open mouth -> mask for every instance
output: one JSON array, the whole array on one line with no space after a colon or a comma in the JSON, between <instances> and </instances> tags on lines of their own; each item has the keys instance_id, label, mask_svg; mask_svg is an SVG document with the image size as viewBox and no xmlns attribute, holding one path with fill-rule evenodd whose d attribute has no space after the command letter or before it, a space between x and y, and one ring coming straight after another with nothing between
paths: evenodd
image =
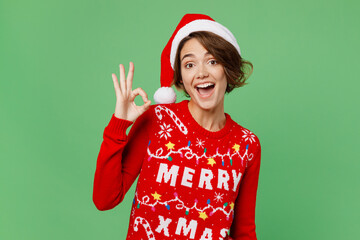
<instances>
[{"instance_id":1,"label":"open mouth","mask_svg":"<svg viewBox=\"0 0 360 240\"><path fill-rule=\"evenodd\" d=\"M200 84L196 86L196 88L197 90L200 95L200 96L204 97L208 97L209 96L213 93L215 85L214 83L203 83L205 84Z\"/></svg>"}]
</instances>

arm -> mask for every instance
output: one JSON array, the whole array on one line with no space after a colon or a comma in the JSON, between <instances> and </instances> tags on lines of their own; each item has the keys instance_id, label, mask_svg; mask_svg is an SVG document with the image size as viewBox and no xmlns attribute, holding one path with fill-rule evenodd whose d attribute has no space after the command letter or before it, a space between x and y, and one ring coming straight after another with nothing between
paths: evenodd
<instances>
[{"instance_id":1,"label":"arm","mask_svg":"<svg viewBox=\"0 0 360 240\"><path fill-rule=\"evenodd\" d=\"M103 140L98 157L94 179L93 194L93 201L98 210L108 210L113 208L123 201L125 195L135 180L139 173L141 168L143 159L146 152L149 136L148 132L150 128L151 124L150 110L146 110L134 123L129 133L129 136L126 136L126 129L134 122L118 118L113 114L108 126L104 129Z\"/></svg>"},{"instance_id":2,"label":"arm","mask_svg":"<svg viewBox=\"0 0 360 240\"><path fill-rule=\"evenodd\" d=\"M257 152L252 160L247 167L244 174L240 184L238 196L236 200L234 211L235 216L231 228L230 233L231 237L235 240L256 240L257 238L255 230L255 215L256 197L258 185L259 172L260 168L261 150L260 142L259 144Z\"/></svg>"}]
</instances>

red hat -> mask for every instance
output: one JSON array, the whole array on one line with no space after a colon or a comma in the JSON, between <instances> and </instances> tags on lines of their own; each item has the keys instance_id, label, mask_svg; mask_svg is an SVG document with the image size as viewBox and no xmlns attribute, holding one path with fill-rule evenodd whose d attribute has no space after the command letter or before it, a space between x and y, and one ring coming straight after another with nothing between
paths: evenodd
<instances>
[{"instance_id":1,"label":"red hat","mask_svg":"<svg viewBox=\"0 0 360 240\"><path fill-rule=\"evenodd\" d=\"M154 95L154 99L157 104L175 103L176 99L175 91L170 87L173 81L175 57L179 44L183 38L187 37L190 33L198 31L208 31L216 34L222 37L229 42L236 48L241 56L240 49L235 38L231 32L224 26L216 22L210 17L206 15L202 14L187 14L183 16L183 17L162 52L161 57L161 74L160 78L161 82L161 87L156 91Z\"/></svg>"}]
</instances>

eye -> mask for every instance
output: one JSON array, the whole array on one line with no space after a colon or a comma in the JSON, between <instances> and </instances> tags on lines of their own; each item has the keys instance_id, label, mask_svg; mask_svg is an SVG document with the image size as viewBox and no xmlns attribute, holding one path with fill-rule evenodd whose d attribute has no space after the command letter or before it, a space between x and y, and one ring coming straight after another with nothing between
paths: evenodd
<instances>
[{"instance_id":1,"label":"eye","mask_svg":"<svg viewBox=\"0 0 360 240\"><path fill-rule=\"evenodd\" d=\"M185 68L189 68L193 66L193 64L191 63L187 63L186 65L185 63Z\"/></svg>"},{"instance_id":2,"label":"eye","mask_svg":"<svg viewBox=\"0 0 360 240\"><path fill-rule=\"evenodd\" d=\"M213 65L217 64L217 61L214 59L209 61L211 65Z\"/></svg>"}]
</instances>

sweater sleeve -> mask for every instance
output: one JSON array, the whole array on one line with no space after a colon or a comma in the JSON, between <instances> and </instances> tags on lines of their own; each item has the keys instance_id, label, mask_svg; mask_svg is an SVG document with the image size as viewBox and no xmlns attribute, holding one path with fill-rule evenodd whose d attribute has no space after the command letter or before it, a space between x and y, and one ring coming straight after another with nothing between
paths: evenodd
<instances>
[{"instance_id":1,"label":"sweater sleeve","mask_svg":"<svg viewBox=\"0 0 360 240\"><path fill-rule=\"evenodd\" d=\"M257 240L255 228L255 215L256 199L260 167L261 151L261 147L259 142L257 151L253 159L249 164L246 169L239 187L239 192L236 201L234 211L234 219L231 228L230 233L231 237L235 240Z\"/></svg>"},{"instance_id":2,"label":"sweater sleeve","mask_svg":"<svg viewBox=\"0 0 360 240\"><path fill-rule=\"evenodd\" d=\"M94 179L93 192L93 201L97 209L102 211L112 209L124 200L125 195L139 174L148 143L149 135L148 133L151 126L150 108L139 117L135 121L129 132L127 137L126 130L133 122L123 119L118 118L113 114L109 123L106 127L103 134L103 139L98 156L97 161Z\"/></svg>"}]
</instances>

